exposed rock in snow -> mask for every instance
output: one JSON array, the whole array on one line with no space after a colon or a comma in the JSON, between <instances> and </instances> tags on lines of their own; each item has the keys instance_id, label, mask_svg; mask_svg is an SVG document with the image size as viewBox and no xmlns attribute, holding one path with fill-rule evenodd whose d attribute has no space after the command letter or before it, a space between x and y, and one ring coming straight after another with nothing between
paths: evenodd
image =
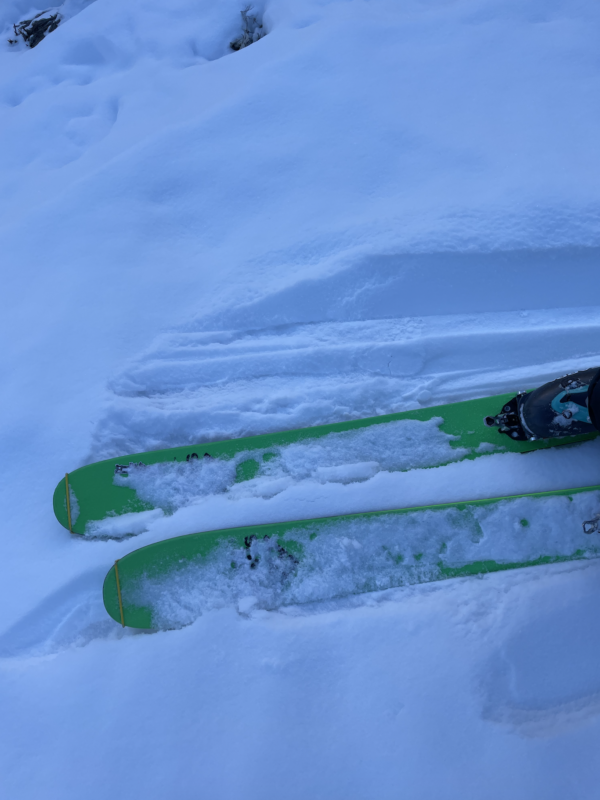
<instances>
[{"instance_id":1,"label":"exposed rock in snow","mask_svg":"<svg viewBox=\"0 0 600 800\"><path fill-rule=\"evenodd\" d=\"M262 22L260 22L256 14L251 14L253 6L249 5L240 11L242 18L242 32L240 36L233 40L230 44L231 48L235 51L242 49L257 41L266 35L266 31L264 31Z\"/></svg>"}]
</instances>

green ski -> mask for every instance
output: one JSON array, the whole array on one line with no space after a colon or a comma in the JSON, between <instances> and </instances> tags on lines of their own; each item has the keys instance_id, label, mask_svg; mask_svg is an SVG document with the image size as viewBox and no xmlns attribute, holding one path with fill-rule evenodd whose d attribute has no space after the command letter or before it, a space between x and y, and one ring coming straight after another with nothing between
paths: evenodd
<instances>
[{"instance_id":1,"label":"green ski","mask_svg":"<svg viewBox=\"0 0 600 800\"><path fill-rule=\"evenodd\" d=\"M103 592L104 604L110 616L125 626L150 629L179 627L192 621L205 610L249 599L264 608L318 601L406 585L600 556L600 546L585 533L599 529L600 485L583 488L273 524L188 534L145 546L119 559L106 576Z\"/></svg>"},{"instance_id":2,"label":"green ski","mask_svg":"<svg viewBox=\"0 0 600 800\"><path fill-rule=\"evenodd\" d=\"M138 515L161 508L167 514L175 510L157 493L153 494L144 483L150 484L154 469L192 469L202 492L203 470L219 491L225 491L236 482L293 469L294 454L302 448L302 457L295 462L310 463L328 479L328 470L358 462L370 469L400 470L433 467L494 452L508 451L520 453L593 439L598 433L588 425L584 434L566 436L567 431L559 438L510 438L517 435L510 426L498 427L505 417L516 418L513 411L503 417L497 413L515 404L514 393L369 418L245 438L154 451L109 459L76 469L59 482L54 494L54 512L59 522L74 534L110 537L114 518L126 515L119 535L140 532ZM164 473L155 473L155 486L164 482ZM312 456L305 448L313 448Z\"/></svg>"}]
</instances>

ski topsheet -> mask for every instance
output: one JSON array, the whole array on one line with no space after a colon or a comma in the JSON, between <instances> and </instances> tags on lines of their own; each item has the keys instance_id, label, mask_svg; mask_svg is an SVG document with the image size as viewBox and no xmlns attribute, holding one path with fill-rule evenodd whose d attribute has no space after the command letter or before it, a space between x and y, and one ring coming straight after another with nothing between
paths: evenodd
<instances>
[{"instance_id":1,"label":"ski topsheet","mask_svg":"<svg viewBox=\"0 0 600 800\"><path fill-rule=\"evenodd\" d=\"M267 476L316 477L322 481L352 479L348 471L354 470L359 478L369 477L379 470L405 470L438 466L495 452L509 451L521 453L595 438L595 433L547 440L517 441L484 424L484 417L493 416L514 397L513 393L370 418L232 440L154 451L105 460L74 470L59 482L54 494L54 512L60 523L74 534L112 537L142 532L157 508L168 514L177 509L175 494L193 496L226 491L237 482ZM178 491L169 494L168 487L175 483Z\"/></svg>"},{"instance_id":2,"label":"ski topsheet","mask_svg":"<svg viewBox=\"0 0 600 800\"><path fill-rule=\"evenodd\" d=\"M125 626L137 628L172 628L188 624L205 611L231 604L245 610L319 601L361 593L450 578L600 556L600 544L584 532L583 523L594 518L600 508L600 485L584 488L421 507L221 530L185 535L145 546L118 560L106 576L103 592L105 606L111 617Z\"/></svg>"}]
</instances>

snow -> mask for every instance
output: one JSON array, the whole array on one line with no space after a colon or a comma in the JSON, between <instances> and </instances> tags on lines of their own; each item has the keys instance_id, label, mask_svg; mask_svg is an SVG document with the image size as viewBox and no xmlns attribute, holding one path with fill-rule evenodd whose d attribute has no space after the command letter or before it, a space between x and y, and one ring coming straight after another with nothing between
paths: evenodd
<instances>
[{"instance_id":1,"label":"snow","mask_svg":"<svg viewBox=\"0 0 600 800\"><path fill-rule=\"evenodd\" d=\"M254 4L267 35L236 54L228 46L242 32L241 4L232 0L66 0L63 23L33 50L7 43L13 24L45 9L33 0L8 0L0 10L0 249L4 266L0 313L2 508L0 611L1 771L10 797L347 798L589 798L597 796L600 702L599 562L595 560L349 595L364 563L349 546L354 572L332 557L332 582L281 607L266 601L259 585L217 586L209 604L194 585L178 596L192 624L147 636L119 628L103 611L100 586L113 561L139 546L192 531L416 504L600 483L598 443L523 456L500 452L434 469L397 472L362 451L346 465L298 463L300 472L264 475L226 492L191 496L143 522L135 539L85 541L68 535L51 514L52 491L65 472L100 458L366 416L528 388L565 372L600 365L598 145L597 3L560 0L407 0L267 0ZM508 513L493 521L507 556L511 537L535 530L513 525ZM539 523L560 547L560 513L547 504Z\"/></svg>"},{"instance_id":2,"label":"snow","mask_svg":"<svg viewBox=\"0 0 600 800\"><path fill-rule=\"evenodd\" d=\"M163 517L164 513L162 509L158 508L141 512L132 512L123 514L119 516L110 516L103 520L94 521L86 525L86 535L95 538L120 538L147 532L151 523Z\"/></svg>"}]
</instances>

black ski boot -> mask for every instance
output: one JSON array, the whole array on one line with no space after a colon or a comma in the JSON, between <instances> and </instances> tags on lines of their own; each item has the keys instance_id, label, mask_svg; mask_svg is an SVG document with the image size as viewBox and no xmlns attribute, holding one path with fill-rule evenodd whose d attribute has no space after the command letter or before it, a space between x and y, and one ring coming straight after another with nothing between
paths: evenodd
<instances>
[{"instance_id":1,"label":"black ski boot","mask_svg":"<svg viewBox=\"0 0 600 800\"><path fill-rule=\"evenodd\" d=\"M487 426L498 426L499 431L517 440L531 440L569 437L594 432L600 429L600 368L591 368L556 379L530 392L521 392L504 406L501 412L494 417L486 417L484 421Z\"/></svg>"}]
</instances>

